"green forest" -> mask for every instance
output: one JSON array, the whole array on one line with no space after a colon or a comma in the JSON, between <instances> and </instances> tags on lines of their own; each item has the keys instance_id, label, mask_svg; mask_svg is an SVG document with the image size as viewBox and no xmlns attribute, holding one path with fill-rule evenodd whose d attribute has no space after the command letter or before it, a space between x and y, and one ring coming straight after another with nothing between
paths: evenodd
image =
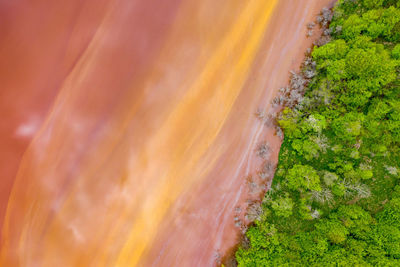
<instances>
[{"instance_id":1,"label":"green forest","mask_svg":"<svg viewBox=\"0 0 400 267\"><path fill-rule=\"evenodd\" d=\"M290 83L292 91L282 90L280 103L285 103L285 107L277 118L278 124L285 134L271 188L262 201L263 213L249 228L236 254L238 266L400 266L400 78L400 0L340 0L331 11L325 10L317 20L324 27L325 39L315 45L303 64L301 75L294 73ZM309 78L303 81L301 77Z\"/></svg>"}]
</instances>

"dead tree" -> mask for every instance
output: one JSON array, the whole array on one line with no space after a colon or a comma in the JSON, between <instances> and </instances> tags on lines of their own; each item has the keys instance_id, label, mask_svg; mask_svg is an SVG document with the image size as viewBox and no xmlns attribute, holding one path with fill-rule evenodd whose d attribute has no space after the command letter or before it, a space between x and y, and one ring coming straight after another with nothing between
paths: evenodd
<instances>
[{"instance_id":1,"label":"dead tree","mask_svg":"<svg viewBox=\"0 0 400 267\"><path fill-rule=\"evenodd\" d=\"M315 27L315 23L313 22L311 22L307 24L307 28L311 30L312 29Z\"/></svg>"},{"instance_id":2,"label":"dead tree","mask_svg":"<svg viewBox=\"0 0 400 267\"><path fill-rule=\"evenodd\" d=\"M268 156L269 156L270 150L270 148L268 142L263 142L265 143L260 144L257 149L256 153L258 154L256 155L264 159Z\"/></svg>"},{"instance_id":3,"label":"dead tree","mask_svg":"<svg viewBox=\"0 0 400 267\"><path fill-rule=\"evenodd\" d=\"M263 210L262 212L262 208L260 204L261 203L252 203L252 204L248 206L247 213L246 217L247 215L248 220L252 222L252 221L259 220L261 217Z\"/></svg>"}]
</instances>

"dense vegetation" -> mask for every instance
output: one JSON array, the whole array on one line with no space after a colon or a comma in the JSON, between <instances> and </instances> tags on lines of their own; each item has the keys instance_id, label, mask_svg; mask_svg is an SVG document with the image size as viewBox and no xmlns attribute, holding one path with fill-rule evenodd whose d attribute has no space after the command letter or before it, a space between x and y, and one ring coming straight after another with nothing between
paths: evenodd
<instances>
[{"instance_id":1,"label":"dense vegetation","mask_svg":"<svg viewBox=\"0 0 400 267\"><path fill-rule=\"evenodd\" d=\"M245 239L236 253L236 258L240 266L400 266L400 149L400 0L343 0L338 2L327 26L329 37L328 43L315 47L310 57L306 59L302 75L309 78L307 84L294 74L291 90L304 86L305 95L296 92L297 100L289 97L294 94L283 88L280 102L290 102L277 119L285 134L272 187L266 195L262 203L263 213L247 231Z\"/></svg>"}]
</instances>

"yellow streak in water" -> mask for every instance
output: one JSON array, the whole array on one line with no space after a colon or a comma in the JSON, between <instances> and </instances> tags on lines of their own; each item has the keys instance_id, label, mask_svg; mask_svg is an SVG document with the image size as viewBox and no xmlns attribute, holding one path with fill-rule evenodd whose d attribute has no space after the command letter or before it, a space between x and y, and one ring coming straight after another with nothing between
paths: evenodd
<instances>
[{"instance_id":1,"label":"yellow streak in water","mask_svg":"<svg viewBox=\"0 0 400 267\"><path fill-rule=\"evenodd\" d=\"M157 231L157 227L161 222L172 202L179 196L183 189L193 183L198 177L193 176L189 173L214 141L220 130L244 84L247 74L257 52L269 20L270 15L276 5L277 1L253 0L248 3L241 15L225 36L215 53L207 63L198 79L189 90L182 102L178 105L169 118L159 130L159 134L154 139L154 151L150 151L149 155L157 155L157 150L164 145L173 153L170 171L154 191L150 202L146 202L137 216L125 245L119 255L116 266L134 266L140 262L141 256L151 243ZM227 60L232 55L228 54L235 50L237 53L231 61ZM190 158L187 157L187 150L190 146ZM227 78L222 81L218 76Z\"/></svg>"}]
</instances>

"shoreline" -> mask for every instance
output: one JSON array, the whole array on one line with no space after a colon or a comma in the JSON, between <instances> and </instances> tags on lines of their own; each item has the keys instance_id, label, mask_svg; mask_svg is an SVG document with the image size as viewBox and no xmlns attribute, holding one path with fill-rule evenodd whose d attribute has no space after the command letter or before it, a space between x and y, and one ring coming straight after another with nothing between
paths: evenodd
<instances>
[{"instance_id":1,"label":"shoreline","mask_svg":"<svg viewBox=\"0 0 400 267\"><path fill-rule=\"evenodd\" d=\"M319 39L322 35L322 28L318 24L313 28L314 34L310 37L306 36L307 32L307 23L314 22L317 16L323 7L331 8L336 1L334 0L330 0L323 3L318 3L313 6L312 16L308 12L307 19L301 23L303 25L304 33L302 45L298 48L296 57L292 59L291 65L290 69L287 69L286 78L286 83L276 87L273 95L269 94L268 100L271 101L265 106L258 107L266 111L265 115L276 114L280 112L283 106L272 107L271 103L274 97L278 95L279 88L289 85L290 75L290 71L295 71L296 73L301 70L301 66L306 56L306 50L310 48L312 50L315 41ZM260 125L265 128L261 134L264 134L264 139L268 141L270 145L272 140L276 141L272 143L272 154L269 159L273 166L272 177L267 181L268 185L266 191L261 192L261 196L257 198L253 198L253 201L260 202L264 196L266 192L270 189L278 160L280 149L283 139L277 138L276 134L276 130L274 126L264 126L262 122L258 121ZM243 234L239 234L236 244L228 249L221 259L221 261L226 267L231 266L232 260L235 261L235 253L243 238ZM259 157L253 155L253 162L259 162L262 164ZM281 3L277 8L282 8L282 6L288 5L287 1L286 3ZM278 17L283 15L275 11L274 16ZM250 226L253 222L248 220L246 226ZM284 13L285 10L280 9L280 12ZM271 18L272 22L277 18ZM248 176L253 174L247 174Z\"/></svg>"},{"instance_id":2,"label":"shoreline","mask_svg":"<svg viewBox=\"0 0 400 267\"><path fill-rule=\"evenodd\" d=\"M306 26L329 0L314 0L230 2L226 1L195 1L152 6L152 2L143 2L139 5L133 5L127 0L123 0L111 8L94 27L96 32L67 75L59 80L58 94L45 119L23 156L9 201L3 239L2 255L12 262L27 265L33 261L51 265L55 260L60 266L87 265L118 265L173 266L190 265L208 266L216 264L216 254L224 254L238 241L240 231L233 222L239 205L241 219L249 198L255 199L262 193L249 195L246 177L256 174L262 162L255 152L260 143L269 141L272 151L271 160L276 163L281 142L271 129L267 131L253 114L259 107L269 107L279 88L287 84L290 70L299 68L303 57L297 53L309 46L314 38L306 38ZM82 32L72 33L77 40ZM79 27L87 26L85 19ZM66 17L75 15L72 11ZM65 24L65 32L70 24Z\"/></svg>"},{"instance_id":3,"label":"shoreline","mask_svg":"<svg viewBox=\"0 0 400 267\"><path fill-rule=\"evenodd\" d=\"M196 184L183 195L178 202L177 207L186 207L186 212L196 214L196 210L201 210L205 202L214 207L223 207L223 209L213 208L215 212L209 212L211 222L206 222L204 217L204 223L215 225L207 230L216 234L204 244L203 249L207 247L212 249L200 254L202 255L187 253L183 258L175 259L171 258L167 255L155 253L157 251L165 252L166 248L157 244L167 244L157 242L153 244L152 253L147 254L148 261L144 261L145 264L151 264L154 258L164 259L166 264L175 264L189 262L201 265L215 264L215 258L222 255L236 246L240 237L240 230L234 225L235 209L238 205L244 211L246 202L249 198L248 187L245 178L258 171L262 162L255 152L259 143L267 139L273 152L271 159L273 163L277 163L281 141L275 134L275 129L268 129L258 120L254 114L258 107L270 107L270 102L276 95L280 87L285 86L290 78L289 70L298 70L306 54L297 51L305 51L320 34L316 32L312 38L306 38L307 29L306 25L315 19L323 7L330 5L334 1L308 1L292 3L280 2L276 8L273 14L262 44L252 68L251 72L256 74L257 79L248 79L232 110L236 110L230 116L216 143L223 143L232 138L232 133L240 132L237 140L246 139L246 145L229 149L222 155L207 179ZM170 223L166 223L159 231L158 239L173 242L168 236ZM291 23L287 22L284 14L293 10L299 11L299 7L303 8L301 13L291 17ZM185 242L185 232L174 238L174 243ZM206 199L202 197L198 200L194 196L209 196ZM216 200L214 195L221 195L222 191L223 196ZM177 208L174 214L183 214ZM286 25L286 30L276 25ZM235 169L226 166L240 166ZM294 33L288 31L294 28ZM297 23L300 17L301 23ZM295 35L291 38L290 33ZM273 67L270 62L274 62ZM241 159L235 163L236 159Z\"/></svg>"},{"instance_id":4,"label":"shoreline","mask_svg":"<svg viewBox=\"0 0 400 267\"><path fill-rule=\"evenodd\" d=\"M304 35L307 41L302 46L299 50L305 52L296 56L292 63L293 68L289 69L287 75L287 83L281 87L289 85L290 76L290 72L294 70L297 74L300 70L305 58L307 57L307 49L312 50L314 46L314 42L318 40L322 35L322 28L316 22L316 26L313 29L313 36L308 36ZM276 132L276 125L268 125L264 131L269 138L265 138L270 141L273 137L276 141L275 145L278 144L278 149L273 150L272 161L273 168L272 172L272 176L267 181L268 185L265 191L262 191L259 197L254 199L254 201L259 202L262 200L266 192L270 189L275 172L278 161L280 151L280 147L283 141L283 136L281 139L277 139ZM238 248L243 241L244 233L242 233L238 238L238 240L235 245L228 249L221 259L221 263L226 267L233 266L236 261L235 254ZM268 111L264 114L268 116L272 114L279 114L284 106L280 105L273 107L270 102L265 110L265 107L262 111ZM329 3L325 5L321 6L320 10L316 13L312 20L306 22L304 27L306 30L306 24L311 22L315 22L316 17L322 9L324 7L332 8L336 1L334 0ZM252 225L254 221L247 221L246 228ZM280 95L276 92L280 89L276 89L274 96ZM264 123L260 119L260 124ZM318 8L314 9L314 10L318 11ZM270 98L271 102L272 102L273 98Z\"/></svg>"}]
</instances>

